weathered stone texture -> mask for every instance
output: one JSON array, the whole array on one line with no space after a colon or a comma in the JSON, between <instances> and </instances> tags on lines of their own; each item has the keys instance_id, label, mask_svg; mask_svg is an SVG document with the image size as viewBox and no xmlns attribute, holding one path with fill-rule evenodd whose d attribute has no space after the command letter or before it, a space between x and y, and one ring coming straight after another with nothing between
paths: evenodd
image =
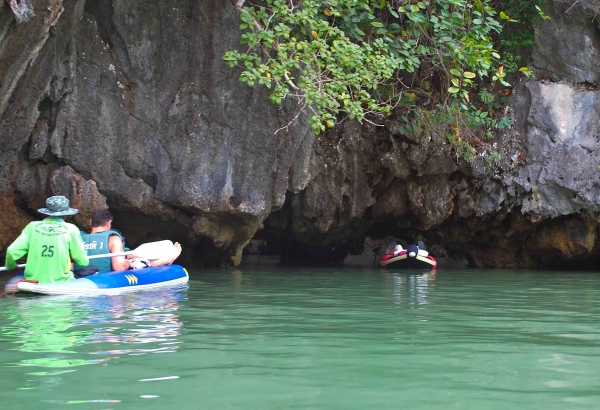
<instances>
[{"instance_id":1,"label":"weathered stone texture","mask_svg":"<svg viewBox=\"0 0 600 410\"><path fill-rule=\"evenodd\" d=\"M480 140L474 163L466 164L446 140L418 130L402 136L393 116L380 128L348 121L316 138L303 115L290 124L297 106L291 102L275 108L269 101L265 90L249 88L238 81L239 70L229 68L221 58L226 51L239 46L238 18L230 1L37 0L0 2L0 199L0 253L52 194L67 194L82 213L74 220L85 229L92 209L108 206L115 215L115 226L126 234L129 244L167 237L183 242L187 260L210 265L230 265L239 262L244 246L256 233L289 262L339 262L350 252L361 252L365 237L399 237L410 242L418 232L447 253L464 255L474 266L524 267L560 265L560 261L574 261L588 267L598 258L597 225L600 220L600 107L595 86L600 72L599 6L595 0L547 0L546 9L551 18L538 24L532 60L537 80L514 82L512 104L504 113L516 121L513 128L499 132L492 140ZM503 158L493 165L488 154L496 150Z\"/></svg>"},{"instance_id":2,"label":"weathered stone texture","mask_svg":"<svg viewBox=\"0 0 600 410\"><path fill-rule=\"evenodd\" d=\"M523 200L522 212L530 213L541 219L576 213L581 211L596 212L600 211L600 173L598 167L600 163L600 104L597 91L579 91L566 84L546 84L539 82L532 82L527 85L531 96L531 107L528 118L528 153L527 164L521 171L515 181L531 194Z\"/></svg>"},{"instance_id":3,"label":"weathered stone texture","mask_svg":"<svg viewBox=\"0 0 600 410\"><path fill-rule=\"evenodd\" d=\"M359 167L348 167L341 152L328 151L320 174L308 185L309 201L292 199L289 204L292 210L287 219L288 233L295 245L288 252L303 252L316 258L318 253L311 245L316 242L334 247L344 246L343 240L366 234L381 237L391 234L406 241L412 241L417 232L424 233L430 243L441 244L452 253L466 255L473 266L518 267L591 267L598 258L598 245L595 231L600 203L600 107L595 85L578 83L595 83L600 76L598 2L549 0L546 7L551 20L542 21L537 28L533 62L539 80L515 81L512 98L514 110L507 108L506 113L516 122L512 130L500 132L490 143L504 158L494 166L489 165L489 148L482 147L470 165L461 162L448 144L417 131L405 136L401 135L393 119L386 121L386 133L363 126L362 134L371 145L358 147L344 144L338 135L343 135L348 125L327 135L330 144L361 152L363 160ZM371 185L353 195L370 196L374 202L367 227L352 218L344 219L339 195L331 195L348 185L347 172L356 178L362 172ZM268 228L274 220L278 229L285 229L286 225L278 214L267 221ZM351 234L339 232L342 226L351 227ZM318 236L310 232L314 224L320 227ZM350 186L346 191L349 198L354 190Z\"/></svg>"},{"instance_id":4,"label":"weathered stone texture","mask_svg":"<svg viewBox=\"0 0 600 410\"><path fill-rule=\"evenodd\" d=\"M272 210L282 206L288 188L298 191L306 187L311 143L314 137L306 123L298 122L274 136L272 131L287 124L286 108L279 109L269 102L265 92L242 86L237 79L239 71L231 70L222 59L223 53L239 44L238 18L229 2L168 1L162 2L102 0L33 1L35 14L19 21L5 2L0 8L0 191L9 192L11 184L32 208L46 194L69 192L86 211L104 203L96 200L102 197L114 212L134 210L149 216L167 217L191 231L188 239L203 236L213 238L216 248L232 247L237 255ZM190 218L201 218L211 215L239 215L244 222L222 227L221 231L235 230L235 235L228 237L203 228L206 224L189 222ZM69 176L62 172L52 184L40 180L42 169L68 166ZM36 186L18 175L36 174ZM226 225L235 219L219 217L219 224ZM93 186L95 194L79 196ZM46 179L53 173L44 171Z\"/></svg>"},{"instance_id":5,"label":"weathered stone texture","mask_svg":"<svg viewBox=\"0 0 600 410\"><path fill-rule=\"evenodd\" d=\"M536 30L535 43L532 56L535 69L539 71L538 75L545 76L554 81L562 81L596 83L600 78L600 27L600 22L597 18L600 14L600 4L595 0L548 0L544 6L546 12L550 19L540 22Z\"/></svg>"}]
</instances>

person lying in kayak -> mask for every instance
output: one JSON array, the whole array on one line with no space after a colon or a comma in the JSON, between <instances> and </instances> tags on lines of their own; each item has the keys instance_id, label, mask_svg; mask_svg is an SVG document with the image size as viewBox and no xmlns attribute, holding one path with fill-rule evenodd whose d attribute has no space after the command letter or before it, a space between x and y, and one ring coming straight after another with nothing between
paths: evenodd
<instances>
[{"instance_id":1,"label":"person lying in kayak","mask_svg":"<svg viewBox=\"0 0 600 410\"><path fill-rule=\"evenodd\" d=\"M46 200L46 207L37 211L49 216L43 220L31 222L24 229L20 235L8 248L6 252L6 268L15 269L17 260L27 254L27 262L24 272L24 279L29 280L36 280L40 284L60 282L75 279L74 275L71 269L71 260L83 267L88 266L89 262L78 228L73 224L65 222L61 217L78 214L78 209L70 208L69 200L63 196L52 196Z\"/></svg>"},{"instance_id":2,"label":"person lying in kayak","mask_svg":"<svg viewBox=\"0 0 600 410\"><path fill-rule=\"evenodd\" d=\"M393 242L390 242L385 250L384 255L393 254L391 255L396 256L400 254L404 250L402 246L403 245L398 244L394 241L391 241Z\"/></svg>"},{"instance_id":3,"label":"person lying in kayak","mask_svg":"<svg viewBox=\"0 0 600 410\"><path fill-rule=\"evenodd\" d=\"M424 248L423 242L419 241L419 245L411 245L407 248L406 252L412 257L419 256L427 257L429 254ZM406 250L400 245L393 241L388 244L388 245L385 251L385 255L392 255L395 257Z\"/></svg>"},{"instance_id":4,"label":"person lying in kayak","mask_svg":"<svg viewBox=\"0 0 600 410\"><path fill-rule=\"evenodd\" d=\"M94 255L108 253L119 253L125 251L125 239L121 233L116 230L112 229L113 216L108 209L101 209L93 212L90 220L91 230L89 234L81 231L81 236L83 240L85 249L89 255ZM181 245L177 242L174 244L175 250L173 254L163 258L150 261L143 260L134 256L129 256L130 260L123 256L96 259L94 263L98 268L100 273L104 272L129 270L152 266L153 267L172 264L175 259L181 254Z\"/></svg>"}]
</instances>

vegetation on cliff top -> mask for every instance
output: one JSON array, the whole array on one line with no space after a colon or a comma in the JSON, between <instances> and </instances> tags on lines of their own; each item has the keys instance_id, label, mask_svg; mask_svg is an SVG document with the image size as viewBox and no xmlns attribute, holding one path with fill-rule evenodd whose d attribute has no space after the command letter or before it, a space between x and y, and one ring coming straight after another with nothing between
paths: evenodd
<instances>
[{"instance_id":1,"label":"vegetation on cliff top","mask_svg":"<svg viewBox=\"0 0 600 410\"><path fill-rule=\"evenodd\" d=\"M405 122L397 130L402 134L425 132L446 138L457 145L457 150L465 159L472 159L474 150L470 141L473 137L492 136L492 130L510 126L510 119L496 114L506 99L503 94L510 85L506 80L507 73L518 70L530 76L527 67L518 68L518 58L509 53L503 58L497 49L501 47L514 50L532 41L531 20L521 25L508 36L501 37L503 24L517 23L519 17L530 17L532 12L542 13L533 0L479 0L262 0L257 5L244 0L238 0L236 6L241 20L242 44L247 46L247 51L231 50L224 57L231 67L242 66L240 80L250 86L261 85L271 90L270 100L279 105L286 98L296 99L302 108L311 111L310 124L317 134L348 118L379 125L394 112Z\"/></svg>"}]
</instances>

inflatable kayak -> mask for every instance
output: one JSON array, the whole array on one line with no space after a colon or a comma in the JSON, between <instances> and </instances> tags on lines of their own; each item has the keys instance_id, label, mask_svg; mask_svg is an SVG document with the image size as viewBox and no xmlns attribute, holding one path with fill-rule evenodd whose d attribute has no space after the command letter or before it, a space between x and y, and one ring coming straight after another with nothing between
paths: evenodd
<instances>
[{"instance_id":1,"label":"inflatable kayak","mask_svg":"<svg viewBox=\"0 0 600 410\"><path fill-rule=\"evenodd\" d=\"M117 272L100 273L87 277L55 283L40 284L24 281L23 273L12 277L5 286L5 291L11 293L15 291L52 295L110 295L182 285L189 281L189 276L187 270L181 266L173 264L172 265Z\"/></svg>"},{"instance_id":2,"label":"inflatable kayak","mask_svg":"<svg viewBox=\"0 0 600 410\"><path fill-rule=\"evenodd\" d=\"M434 257L430 255L426 256L419 255L418 252L411 252L411 248L409 246L409 251L401 251L398 255L388 254L381 257L378 262L380 267L402 269L418 269L435 270L437 267L437 263Z\"/></svg>"}]
</instances>

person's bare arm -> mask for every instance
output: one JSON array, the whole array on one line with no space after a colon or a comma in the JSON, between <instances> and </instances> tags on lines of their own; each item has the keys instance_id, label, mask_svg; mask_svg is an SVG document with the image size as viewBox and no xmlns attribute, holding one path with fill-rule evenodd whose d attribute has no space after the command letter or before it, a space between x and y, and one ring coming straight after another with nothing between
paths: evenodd
<instances>
[{"instance_id":1,"label":"person's bare arm","mask_svg":"<svg viewBox=\"0 0 600 410\"><path fill-rule=\"evenodd\" d=\"M111 258L111 264L113 271L122 271L130 269L131 265L125 256L119 256ZM111 253L115 253L124 252L123 242L119 236L115 235L110 235L108 242L108 246Z\"/></svg>"}]
</instances>

